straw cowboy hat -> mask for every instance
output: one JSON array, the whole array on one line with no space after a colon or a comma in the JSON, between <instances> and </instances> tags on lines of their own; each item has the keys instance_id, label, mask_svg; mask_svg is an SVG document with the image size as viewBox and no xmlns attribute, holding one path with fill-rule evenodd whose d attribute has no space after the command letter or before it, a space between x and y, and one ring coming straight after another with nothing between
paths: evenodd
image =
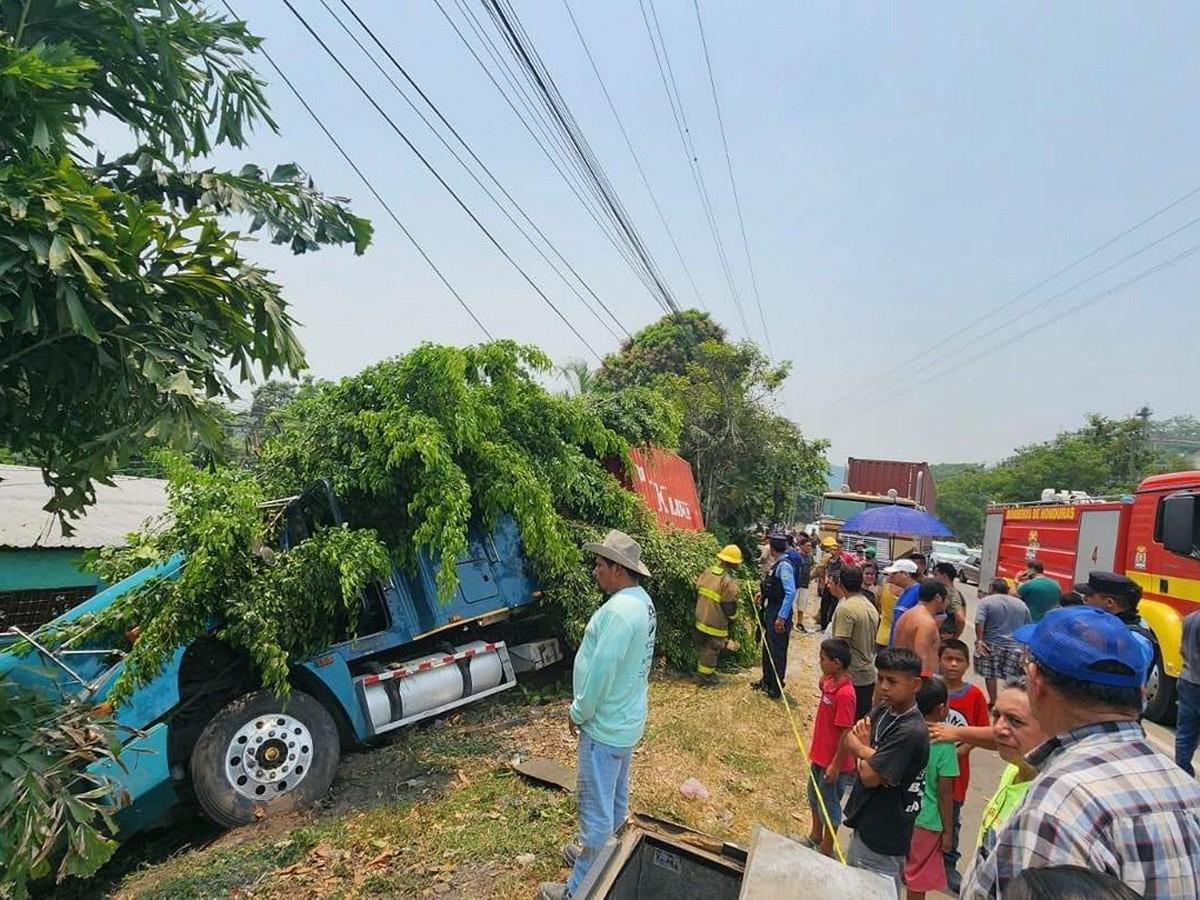
<instances>
[{"instance_id":1,"label":"straw cowboy hat","mask_svg":"<svg viewBox=\"0 0 1200 900\"><path fill-rule=\"evenodd\" d=\"M584 551L607 559L643 576L649 577L651 573L641 560L642 550L639 544L628 535L618 530L610 530L602 543L586 543L582 546Z\"/></svg>"}]
</instances>

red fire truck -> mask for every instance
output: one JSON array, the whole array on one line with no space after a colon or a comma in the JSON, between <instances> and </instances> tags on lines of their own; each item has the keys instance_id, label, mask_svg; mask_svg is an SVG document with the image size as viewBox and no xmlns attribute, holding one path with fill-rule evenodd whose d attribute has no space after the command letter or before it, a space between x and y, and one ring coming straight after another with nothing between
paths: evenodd
<instances>
[{"instance_id":1,"label":"red fire truck","mask_svg":"<svg viewBox=\"0 0 1200 900\"><path fill-rule=\"evenodd\" d=\"M1085 581L1092 570L1121 571L1143 588L1140 613L1158 640L1159 650L1147 686L1147 716L1156 722L1172 723L1175 713L1175 685L1181 669L1181 637L1183 616L1200 608L1200 470L1155 476L1143 480L1133 495L1117 498L1068 497L1047 492L1047 498L1038 502L990 506L987 511L980 576L982 591L994 576L1011 580L1030 561L1038 559L1065 592L1075 583Z\"/></svg>"}]
</instances>

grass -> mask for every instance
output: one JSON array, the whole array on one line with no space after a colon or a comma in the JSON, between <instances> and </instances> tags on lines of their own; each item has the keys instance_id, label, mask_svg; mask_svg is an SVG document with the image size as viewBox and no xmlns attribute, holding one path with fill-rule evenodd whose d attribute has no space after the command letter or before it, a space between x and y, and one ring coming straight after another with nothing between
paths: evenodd
<instances>
[{"instance_id":1,"label":"grass","mask_svg":"<svg viewBox=\"0 0 1200 900\"><path fill-rule=\"evenodd\" d=\"M550 758L574 766L574 742L566 731L566 698L552 693L547 701L532 707L519 694L474 706L443 727L414 728L398 743L364 755L372 778L389 779L391 754L421 775L412 789L380 791L386 801L369 808L357 803L349 812L318 812L289 824L269 821L231 833L210 846L185 852L123 878L110 897L149 898L430 896L528 898L539 881L564 878L558 849L574 835L576 808L572 794L526 782L509 768L513 756ZM752 673L723 674L720 686L700 689L681 677L659 674L652 678L647 732L634 757L630 805L633 810L669 819L745 845L756 822L782 833L807 832L804 768L781 705L747 689ZM815 697L815 642L803 638L792 641L790 687L803 732L808 734ZM684 800L678 787L691 776L701 781L711 793L708 801Z\"/></svg>"}]
</instances>

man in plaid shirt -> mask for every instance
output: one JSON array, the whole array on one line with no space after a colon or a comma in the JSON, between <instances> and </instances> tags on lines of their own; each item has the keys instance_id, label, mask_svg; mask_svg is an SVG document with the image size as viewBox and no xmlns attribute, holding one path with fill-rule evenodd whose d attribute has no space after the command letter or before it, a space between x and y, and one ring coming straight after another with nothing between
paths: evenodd
<instances>
[{"instance_id":1,"label":"man in plaid shirt","mask_svg":"<svg viewBox=\"0 0 1200 900\"><path fill-rule=\"evenodd\" d=\"M996 849L976 863L959 896L970 898L999 898L1023 869L1069 864L1109 873L1148 898L1194 900L1200 893L1200 787L1169 759L1150 745L1138 720L1142 704L1142 686L1154 652L1148 642L1108 612L1086 606L1051 610L1038 625L1022 626L1013 636L1028 647L1029 696L1035 717L1050 739L1027 757L1041 771L1024 801L998 835Z\"/></svg>"}]
</instances>

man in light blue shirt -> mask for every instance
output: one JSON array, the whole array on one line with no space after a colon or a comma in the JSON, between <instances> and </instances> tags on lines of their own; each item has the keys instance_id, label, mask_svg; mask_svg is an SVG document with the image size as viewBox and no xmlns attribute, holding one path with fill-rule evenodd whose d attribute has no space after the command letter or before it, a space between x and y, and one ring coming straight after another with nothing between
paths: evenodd
<instances>
[{"instance_id":1,"label":"man in light blue shirt","mask_svg":"<svg viewBox=\"0 0 1200 900\"><path fill-rule=\"evenodd\" d=\"M641 560L641 548L628 534L611 530L602 544L585 543L584 551L595 555L594 577L608 600L591 616L575 658L573 672L573 700L568 713L568 728L578 739L577 797L582 847L563 851L575 860L568 883L544 883L540 889L541 900L563 900L579 889L602 846L627 817L630 767L634 748L642 736L646 721L648 681L656 637L656 614L652 600L639 582L651 574Z\"/></svg>"}]
</instances>

